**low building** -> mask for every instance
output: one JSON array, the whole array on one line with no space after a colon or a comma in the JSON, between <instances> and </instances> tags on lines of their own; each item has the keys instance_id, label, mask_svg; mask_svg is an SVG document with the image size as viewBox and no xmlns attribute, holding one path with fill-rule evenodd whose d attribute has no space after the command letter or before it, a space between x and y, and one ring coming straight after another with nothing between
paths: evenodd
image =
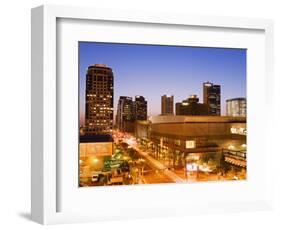
<instances>
[{"instance_id":1,"label":"low building","mask_svg":"<svg viewBox=\"0 0 281 230\"><path fill-rule=\"evenodd\" d=\"M168 159L168 162L174 167L183 167L185 161L188 156L196 156L197 158L204 157L204 155L212 155L213 159L219 160L224 149L228 149L234 151L242 151L246 152L246 117L207 116L155 116L150 118L151 123L150 128L150 140L153 144L151 146L156 158Z\"/></svg>"},{"instance_id":2,"label":"low building","mask_svg":"<svg viewBox=\"0 0 281 230\"><path fill-rule=\"evenodd\" d=\"M110 157L113 153L113 139L111 135L107 134L102 134L100 135L88 135L80 136L79 150L80 168L80 177L90 177L91 173L97 171L101 171L103 168L105 159Z\"/></svg>"}]
</instances>

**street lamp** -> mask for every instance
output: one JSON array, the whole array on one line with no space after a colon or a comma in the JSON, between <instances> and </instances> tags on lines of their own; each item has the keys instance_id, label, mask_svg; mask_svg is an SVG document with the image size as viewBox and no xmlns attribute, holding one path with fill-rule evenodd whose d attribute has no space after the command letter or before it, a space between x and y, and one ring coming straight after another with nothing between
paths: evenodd
<instances>
[{"instance_id":1,"label":"street lamp","mask_svg":"<svg viewBox=\"0 0 281 230\"><path fill-rule=\"evenodd\" d=\"M229 145L228 148L229 149L231 150L235 148L234 147L233 145Z\"/></svg>"},{"instance_id":2,"label":"street lamp","mask_svg":"<svg viewBox=\"0 0 281 230\"><path fill-rule=\"evenodd\" d=\"M95 158L94 159L93 157L92 162L95 164L99 162L99 159Z\"/></svg>"}]
</instances>

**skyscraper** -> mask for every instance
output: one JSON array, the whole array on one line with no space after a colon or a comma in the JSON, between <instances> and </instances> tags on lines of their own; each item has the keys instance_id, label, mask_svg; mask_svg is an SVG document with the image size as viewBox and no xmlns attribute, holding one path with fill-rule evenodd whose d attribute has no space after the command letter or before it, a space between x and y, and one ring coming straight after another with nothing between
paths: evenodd
<instances>
[{"instance_id":1,"label":"skyscraper","mask_svg":"<svg viewBox=\"0 0 281 230\"><path fill-rule=\"evenodd\" d=\"M161 95L161 115L173 115L174 113L174 108L173 110L174 104L174 98L173 94L172 96L163 95L162 97Z\"/></svg>"},{"instance_id":2,"label":"skyscraper","mask_svg":"<svg viewBox=\"0 0 281 230\"><path fill-rule=\"evenodd\" d=\"M199 102L199 97L198 99L197 95L191 95L188 99L178 103L176 103L176 115L191 115L189 116L196 115L208 115L208 106Z\"/></svg>"},{"instance_id":3,"label":"skyscraper","mask_svg":"<svg viewBox=\"0 0 281 230\"><path fill-rule=\"evenodd\" d=\"M140 95L136 96L135 95L134 108L134 116L135 120L147 120L147 102L143 96L138 96Z\"/></svg>"},{"instance_id":4,"label":"skyscraper","mask_svg":"<svg viewBox=\"0 0 281 230\"><path fill-rule=\"evenodd\" d=\"M131 97L124 96L120 96L118 103L117 109L116 124L117 128L122 131L130 131L128 130L127 129L127 124L130 122L134 121L134 114L133 105L133 101Z\"/></svg>"},{"instance_id":5,"label":"skyscraper","mask_svg":"<svg viewBox=\"0 0 281 230\"><path fill-rule=\"evenodd\" d=\"M85 100L86 104L85 109L85 132L87 135L98 134L104 134L111 133L113 126L113 87L114 83L113 78L114 78L112 69L102 64L96 64L88 67L86 78L86 91Z\"/></svg>"},{"instance_id":6,"label":"skyscraper","mask_svg":"<svg viewBox=\"0 0 281 230\"><path fill-rule=\"evenodd\" d=\"M246 98L232 98L234 99L230 99L226 100L226 115L229 116L234 116L234 117L238 116L242 117L246 117L247 108L246 103Z\"/></svg>"},{"instance_id":7,"label":"skyscraper","mask_svg":"<svg viewBox=\"0 0 281 230\"><path fill-rule=\"evenodd\" d=\"M219 85L214 85L213 83L209 82L204 82L203 85L203 103L207 105L208 107L208 113L209 115L220 116L221 114L221 86Z\"/></svg>"}]
</instances>

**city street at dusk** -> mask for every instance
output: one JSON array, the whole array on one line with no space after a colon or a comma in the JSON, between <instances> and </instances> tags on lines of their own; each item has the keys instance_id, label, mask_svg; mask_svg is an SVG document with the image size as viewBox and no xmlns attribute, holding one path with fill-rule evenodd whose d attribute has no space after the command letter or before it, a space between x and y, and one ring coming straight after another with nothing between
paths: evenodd
<instances>
[{"instance_id":1,"label":"city street at dusk","mask_svg":"<svg viewBox=\"0 0 281 230\"><path fill-rule=\"evenodd\" d=\"M79 187L98 186L151 184L172 183L184 183L245 180L247 176L247 111L246 88L246 50L240 49L145 45L84 42L79 42L79 49L80 66L79 115L80 124L79 131L80 136L79 151ZM103 59L103 63L98 62Z\"/></svg>"}]
</instances>

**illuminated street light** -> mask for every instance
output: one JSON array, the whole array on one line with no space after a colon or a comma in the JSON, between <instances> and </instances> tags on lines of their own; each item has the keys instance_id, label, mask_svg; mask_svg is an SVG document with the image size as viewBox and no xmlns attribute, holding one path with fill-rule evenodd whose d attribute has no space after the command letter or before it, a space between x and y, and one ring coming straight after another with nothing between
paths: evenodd
<instances>
[{"instance_id":1,"label":"illuminated street light","mask_svg":"<svg viewBox=\"0 0 281 230\"><path fill-rule=\"evenodd\" d=\"M229 145L228 148L229 149L234 149L234 146L233 145Z\"/></svg>"},{"instance_id":2,"label":"illuminated street light","mask_svg":"<svg viewBox=\"0 0 281 230\"><path fill-rule=\"evenodd\" d=\"M94 158L92 160L93 163L97 163L99 160L100 159Z\"/></svg>"},{"instance_id":3,"label":"illuminated street light","mask_svg":"<svg viewBox=\"0 0 281 230\"><path fill-rule=\"evenodd\" d=\"M186 166L186 170L189 171L197 171L198 169L198 165L195 163L190 163L192 164L187 164Z\"/></svg>"}]
</instances>

